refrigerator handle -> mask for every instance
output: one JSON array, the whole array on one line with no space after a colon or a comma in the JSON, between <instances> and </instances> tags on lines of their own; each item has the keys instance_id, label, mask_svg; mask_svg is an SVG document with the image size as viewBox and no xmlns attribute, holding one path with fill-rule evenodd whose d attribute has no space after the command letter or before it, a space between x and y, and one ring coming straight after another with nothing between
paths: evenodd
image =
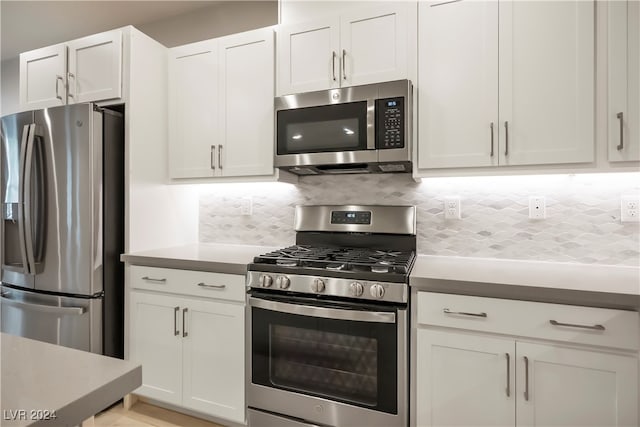
<instances>
[{"instance_id":1,"label":"refrigerator handle","mask_svg":"<svg viewBox=\"0 0 640 427\"><path fill-rule=\"evenodd\" d=\"M21 138L19 171L18 206L18 235L20 246L21 256L24 274L29 274L30 272L27 256L27 252L25 234L25 208L24 204L26 156L30 130L32 125L24 125Z\"/></svg>"},{"instance_id":2,"label":"refrigerator handle","mask_svg":"<svg viewBox=\"0 0 640 427\"><path fill-rule=\"evenodd\" d=\"M15 308L28 309L45 313L63 315L83 315L86 311L86 307L64 307L30 303L24 302L25 301L14 300L8 297L10 293L4 293L0 295L3 305L17 307Z\"/></svg>"},{"instance_id":3,"label":"refrigerator handle","mask_svg":"<svg viewBox=\"0 0 640 427\"><path fill-rule=\"evenodd\" d=\"M36 274L36 268L33 238L33 222L32 189L32 176L34 160L34 147L36 128L34 123L29 126L29 134L27 140L24 168L23 192L24 220L24 238L28 272L31 274Z\"/></svg>"}]
</instances>

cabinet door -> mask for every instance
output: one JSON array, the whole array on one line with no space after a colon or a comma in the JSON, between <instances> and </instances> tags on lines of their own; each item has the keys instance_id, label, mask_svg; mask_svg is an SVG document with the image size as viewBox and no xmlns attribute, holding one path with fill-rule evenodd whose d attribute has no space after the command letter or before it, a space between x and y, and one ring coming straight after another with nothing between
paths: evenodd
<instances>
[{"instance_id":1,"label":"cabinet door","mask_svg":"<svg viewBox=\"0 0 640 427\"><path fill-rule=\"evenodd\" d=\"M199 411L243 424L245 419L244 390L244 381L245 358L244 351L244 306L238 304L193 300L189 302L185 318L184 333L184 383L183 406Z\"/></svg>"},{"instance_id":2,"label":"cabinet door","mask_svg":"<svg viewBox=\"0 0 640 427\"><path fill-rule=\"evenodd\" d=\"M500 2L499 60L500 66L500 163L510 165L591 162L594 158L594 68L595 38L594 1L524 1Z\"/></svg>"},{"instance_id":3,"label":"cabinet door","mask_svg":"<svg viewBox=\"0 0 640 427\"><path fill-rule=\"evenodd\" d=\"M597 352L518 342L516 346L517 354L517 388L516 401L518 426L638 426L638 358Z\"/></svg>"},{"instance_id":4,"label":"cabinet door","mask_svg":"<svg viewBox=\"0 0 640 427\"><path fill-rule=\"evenodd\" d=\"M138 292L130 292L130 360L142 364L142 385L135 393L157 400L178 405L182 403L182 343L180 311L184 306L181 299L160 295L149 294Z\"/></svg>"},{"instance_id":5,"label":"cabinet door","mask_svg":"<svg viewBox=\"0 0 640 427\"><path fill-rule=\"evenodd\" d=\"M68 95L68 103L78 103L117 98L121 98L122 88L122 30L113 30L72 41L68 43L69 54Z\"/></svg>"},{"instance_id":6,"label":"cabinet door","mask_svg":"<svg viewBox=\"0 0 640 427\"><path fill-rule=\"evenodd\" d=\"M20 54L20 80L19 87L20 107L22 111L52 107L66 104L66 77L67 49L65 44L60 44Z\"/></svg>"},{"instance_id":7,"label":"cabinet door","mask_svg":"<svg viewBox=\"0 0 640 427\"><path fill-rule=\"evenodd\" d=\"M418 136L418 168L429 168L485 166L498 165L498 2L486 2L464 1L458 2L426 1L419 4L419 17Z\"/></svg>"},{"instance_id":8,"label":"cabinet door","mask_svg":"<svg viewBox=\"0 0 640 427\"><path fill-rule=\"evenodd\" d=\"M274 173L273 163L274 149L274 34L270 28L222 38L219 42L219 83L220 107L218 167L224 176L270 175Z\"/></svg>"},{"instance_id":9,"label":"cabinet door","mask_svg":"<svg viewBox=\"0 0 640 427\"><path fill-rule=\"evenodd\" d=\"M640 3L636 1L612 1L607 3L608 13L608 90L609 96L608 119L608 155L609 161L623 161L640 160Z\"/></svg>"},{"instance_id":10,"label":"cabinet door","mask_svg":"<svg viewBox=\"0 0 640 427\"><path fill-rule=\"evenodd\" d=\"M340 34L339 18L335 17L312 22L279 27L277 37L278 95L326 89L340 86L340 65L339 38Z\"/></svg>"},{"instance_id":11,"label":"cabinet door","mask_svg":"<svg viewBox=\"0 0 640 427\"><path fill-rule=\"evenodd\" d=\"M407 78L408 17L407 4L401 2L398 6L368 9L351 14L342 16L340 28L340 66L341 86L360 85Z\"/></svg>"},{"instance_id":12,"label":"cabinet door","mask_svg":"<svg viewBox=\"0 0 640 427\"><path fill-rule=\"evenodd\" d=\"M514 387L515 383L514 366L515 344L513 340L491 338L478 335L463 334L419 329L417 333L416 418L418 426L513 426L515 421Z\"/></svg>"},{"instance_id":13,"label":"cabinet door","mask_svg":"<svg viewBox=\"0 0 640 427\"><path fill-rule=\"evenodd\" d=\"M169 168L170 178L185 178L212 177L216 172L216 152L218 144L218 122L219 106L217 41L205 41L170 49L168 60L168 93Z\"/></svg>"}]
</instances>

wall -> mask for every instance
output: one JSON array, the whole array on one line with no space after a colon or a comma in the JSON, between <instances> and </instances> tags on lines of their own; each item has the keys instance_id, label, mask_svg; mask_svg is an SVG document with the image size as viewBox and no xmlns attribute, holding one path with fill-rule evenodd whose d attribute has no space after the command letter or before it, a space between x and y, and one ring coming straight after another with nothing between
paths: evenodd
<instances>
[{"instance_id":1,"label":"wall","mask_svg":"<svg viewBox=\"0 0 640 427\"><path fill-rule=\"evenodd\" d=\"M17 112L19 108L19 59L17 56L16 58L4 60L0 65L1 68L0 79L1 88L0 86L0 116L11 114Z\"/></svg>"},{"instance_id":2,"label":"wall","mask_svg":"<svg viewBox=\"0 0 640 427\"><path fill-rule=\"evenodd\" d=\"M200 193L200 218L199 241L282 246L294 243L293 216L295 204L410 204L418 207L418 252L422 254L534 260L634 266L640 266L640 223L620 223L620 194L640 194L640 173L608 174L443 178L429 178L418 184L405 175L372 175L303 177L298 185L282 184L227 184L203 186ZM546 196L547 218L543 220L528 220L528 200L530 195ZM459 195L462 201L462 220L444 220L443 197ZM245 197L253 199L253 216L239 216L240 207Z\"/></svg>"}]
</instances>

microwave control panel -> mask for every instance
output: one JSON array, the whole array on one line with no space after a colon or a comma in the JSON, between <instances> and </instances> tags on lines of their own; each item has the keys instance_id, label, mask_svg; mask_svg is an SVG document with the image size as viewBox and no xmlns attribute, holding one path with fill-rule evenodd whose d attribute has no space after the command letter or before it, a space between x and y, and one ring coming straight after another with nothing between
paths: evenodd
<instances>
[{"instance_id":1,"label":"microwave control panel","mask_svg":"<svg viewBox=\"0 0 640 427\"><path fill-rule=\"evenodd\" d=\"M376 99L376 127L377 131L376 138L376 148L381 149L405 148L405 137L404 133L405 125L405 118L404 97L397 97L395 98Z\"/></svg>"}]
</instances>

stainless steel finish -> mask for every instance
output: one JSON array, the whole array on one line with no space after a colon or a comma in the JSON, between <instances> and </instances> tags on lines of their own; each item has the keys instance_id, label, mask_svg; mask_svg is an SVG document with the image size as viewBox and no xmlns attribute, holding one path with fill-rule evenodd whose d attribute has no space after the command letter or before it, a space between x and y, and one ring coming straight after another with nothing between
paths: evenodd
<instances>
[{"instance_id":1,"label":"stainless steel finish","mask_svg":"<svg viewBox=\"0 0 640 427\"><path fill-rule=\"evenodd\" d=\"M12 288L2 287L0 302L1 322L2 332L87 351L102 353L102 330L100 326L102 317L102 299L91 299L68 297L63 297L18 290Z\"/></svg>"},{"instance_id":2,"label":"stainless steel finish","mask_svg":"<svg viewBox=\"0 0 640 427\"><path fill-rule=\"evenodd\" d=\"M259 408L275 413L286 414L296 418L300 426L314 426L318 424L324 426L356 426L379 427L402 426L408 425L408 397L407 338L407 310L399 309L396 314L398 343L397 348L397 358L398 362L397 371L398 384L397 389L398 415L389 414L319 397L253 384L250 379L250 369L248 370L249 376L247 392L247 405L251 408ZM248 356L248 366L251 367L251 340L247 340ZM249 425L263 426L264 425L250 423ZM246 336L251 337L250 328ZM284 423L277 426L289 426ZM248 302L251 306L251 297ZM299 426L293 423L292 427Z\"/></svg>"},{"instance_id":3,"label":"stainless steel finish","mask_svg":"<svg viewBox=\"0 0 640 427\"><path fill-rule=\"evenodd\" d=\"M221 143L218 148L218 166L221 171L223 169L221 155L222 157L222 152L223 146Z\"/></svg>"},{"instance_id":4,"label":"stainless steel finish","mask_svg":"<svg viewBox=\"0 0 640 427\"><path fill-rule=\"evenodd\" d=\"M358 298L364 300L378 300L371 295L370 288L375 284L380 285L384 290L384 301L404 303L408 302L408 288L406 283L398 283L358 280L362 285L364 289L363 294ZM335 278L322 276L322 280L325 286L323 294L332 296L345 297L351 297L350 290L350 285L354 279ZM302 294L313 295L317 293L311 288L317 276L289 274L286 276L290 280L290 284L286 291L294 292ZM268 273L257 271L247 271L247 286L251 288L260 288L265 287L262 283L262 276L269 277ZM279 291L285 291L277 287L270 288ZM268 287L271 286L271 281Z\"/></svg>"},{"instance_id":5,"label":"stainless steel finish","mask_svg":"<svg viewBox=\"0 0 640 427\"><path fill-rule=\"evenodd\" d=\"M348 320L376 323L395 323L396 319L396 314L392 312L378 312L358 310L348 310L328 308L316 306L296 304L285 303L261 299L254 297L249 297L249 305L253 307L263 308L268 310L286 313L313 317L333 319Z\"/></svg>"},{"instance_id":6,"label":"stainless steel finish","mask_svg":"<svg viewBox=\"0 0 640 427\"><path fill-rule=\"evenodd\" d=\"M619 139L619 143L616 147L618 151L622 150L624 147L624 142L623 138L624 134L624 117L623 112L619 112L616 116L619 121L619 130L620 134Z\"/></svg>"},{"instance_id":7,"label":"stainless steel finish","mask_svg":"<svg viewBox=\"0 0 640 427\"><path fill-rule=\"evenodd\" d=\"M142 276L142 280L148 281L162 283L164 283L168 280L165 278L153 278L148 276L144 276L143 278Z\"/></svg>"},{"instance_id":8,"label":"stainless steel finish","mask_svg":"<svg viewBox=\"0 0 640 427\"><path fill-rule=\"evenodd\" d=\"M549 320L549 324L556 326L568 327L585 329L603 331L606 329L603 325L599 324L591 325L587 325L575 324L558 322L555 320Z\"/></svg>"},{"instance_id":9,"label":"stainless steel finish","mask_svg":"<svg viewBox=\"0 0 640 427\"><path fill-rule=\"evenodd\" d=\"M332 51L332 77L333 81L337 81L336 76L335 68L336 56L337 56L335 51Z\"/></svg>"},{"instance_id":10,"label":"stainless steel finish","mask_svg":"<svg viewBox=\"0 0 640 427\"><path fill-rule=\"evenodd\" d=\"M180 308L181 307L178 306L174 307L174 336L178 336L180 333L177 326L177 316L180 309Z\"/></svg>"},{"instance_id":11,"label":"stainless steel finish","mask_svg":"<svg viewBox=\"0 0 640 427\"><path fill-rule=\"evenodd\" d=\"M415 235L417 231L416 226L416 206L352 205L318 205L314 206L295 206L294 229L298 231L327 231L350 232L374 232L384 234L400 234ZM331 224L331 211L371 211L371 224Z\"/></svg>"},{"instance_id":12,"label":"stainless steel finish","mask_svg":"<svg viewBox=\"0 0 640 427\"><path fill-rule=\"evenodd\" d=\"M380 286L382 285L375 283L377 284L373 284L370 288L370 293L373 298L379 299L383 298L385 292L383 286Z\"/></svg>"},{"instance_id":13,"label":"stainless steel finish","mask_svg":"<svg viewBox=\"0 0 640 427\"><path fill-rule=\"evenodd\" d=\"M510 398L510 355L509 353L505 353L507 365L506 369L507 374L506 387L506 396Z\"/></svg>"},{"instance_id":14,"label":"stainless steel finish","mask_svg":"<svg viewBox=\"0 0 640 427\"><path fill-rule=\"evenodd\" d=\"M325 284L323 280L318 278L314 278L311 287L312 292L317 293L322 293L325 289Z\"/></svg>"},{"instance_id":15,"label":"stainless steel finish","mask_svg":"<svg viewBox=\"0 0 640 427\"><path fill-rule=\"evenodd\" d=\"M487 318L487 313L483 312L476 313L468 312L451 311L447 308L443 308L443 313L451 315L455 315L468 316L478 317Z\"/></svg>"},{"instance_id":16,"label":"stainless steel finish","mask_svg":"<svg viewBox=\"0 0 640 427\"><path fill-rule=\"evenodd\" d=\"M289 418L279 415L277 415L266 412L248 408L247 413L247 422L248 426L263 427L323 427L316 424L307 423L297 419Z\"/></svg>"},{"instance_id":17,"label":"stainless steel finish","mask_svg":"<svg viewBox=\"0 0 640 427\"><path fill-rule=\"evenodd\" d=\"M277 287L284 290L289 288L290 284L290 280L289 278L285 276L280 275L276 277L276 283Z\"/></svg>"},{"instance_id":18,"label":"stainless steel finish","mask_svg":"<svg viewBox=\"0 0 640 427\"><path fill-rule=\"evenodd\" d=\"M509 134L508 121L505 121L504 125L505 129L505 151L504 153L506 157L508 155L509 139Z\"/></svg>"},{"instance_id":19,"label":"stainless steel finish","mask_svg":"<svg viewBox=\"0 0 640 427\"><path fill-rule=\"evenodd\" d=\"M214 170L216 169L215 164L215 155L216 145L211 145L210 157L210 161L211 169Z\"/></svg>"},{"instance_id":20,"label":"stainless steel finish","mask_svg":"<svg viewBox=\"0 0 640 427\"><path fill-rule=\"evenodd\" d=\"M25 232L24 204L25 198L25 174L26 154L29 137L29 134L32 128L32 125L25 125L23 129L20 153L20 164L18 198L18 222L20 245L21 254L23 262L23 270L24 274L30 274L30 267L27 252Z\"/></svg>"},{"instance_id":21,"label":"stainless steel finish","mask_svg":"<svg viewBox=\"0 0 640 427\"><path fill-rule=\"evenodd\" d=\"M201 282L196 285L203 288L211 289L214 289L221 290L226 288L226 285L222 284L223 285L212 285L206 284L203 282Z\"/></svg>"},{"instance_id":22,"label":"stainless steel finish","mask_svg":"<svg viewBox=\"0 0 640 427\"><path fill-rule=\"evenodd\" d=\"M33 171L35 132L35 124L31 124L29 127L25 153L24 172L22 183L23 183L23 208L24 230L25 254L26 252L27 268L28 274L36 274L34 249L33 240L33 222L31 202L32 198L32 181L31 179Z\"/></svg>"},{"instance_id":23,"label":"stainless steel finish","mask_svg":"<svg viewBox=\"0 0 640 427\"><path fill-rule=\"evenodd\" d=\"M59 81L62 81L64 88L64 77L59 75L56 75L56 87L55 91L56 95L56 98L64 102L63 97L59 95L59 84L58 86Z\"/></svg>"},{"instance_id":24,"label":"stainless steel finish","mask_svg":"<svg viewBox=\"0 0 640 427\"><path fill-rule=\"evenodd\" d=\"M359 297L363 295L364 291L364 286L359 282L352 282L349 286L349 294L354 297Z\"/></svg>"},{"instance_id":25,"label":"stainless steel finish","mask_svg":"<svg viewBox=\"0 0 640 427\"><path fill-rule=\"evenodd\" d=\"M525 401L529 401L529 361L528 357L524 356L525 368L525 388L524 395Z\"/></svg>"},{"instance_id":26,"label":"stainless steel finish","mask_svg":"<svg viewBox=\"0 0 640 427\"><path fill-rule=\"evenodd\" d=\"M367 132L367 150L375 150L375 119L376 121L375 112L375 99L368 99L367 102L366 124Z\"/></svg>"},{"instance_id":27,"label":"stainless steel finish","mask_svg":"<svg viewBox=\"0 0 640 427\"><path fill-rule=\"evenodd\" d=\"M259 274L260 274L258 281L259 280L260 287L269 287L272 285L273 279L270 275L258 273Z\"/></svg>"},{"instance_id":28,"label":"stainless steel finish","mask_svg":"<svg viewBox=\"0 0 640 427\"><path fill-rule=\"evenodd\" d=\"M72 98L75 98L75 94L71 92L71 80L73 77L74 81L74 88L76 88L75 92L77 92L77 88L76 86L77 82L73 73L69 72L67 73L68 95L68 96Z\"/></svg>"},{"instance_id":29,"label":"stainless steel finish","mask_svg":"<svg viewBox=\"0 0 640 427\"><path fill-rule=\"evenodd\" d=\"M341 60L342 68L342 75L344 80L347 80L346 67L346 50L344 49L342 49L342 62Z\"/></svg>"},{"instance_id":30,"label":"stainless steel finish","mask_svg":"<svg viewBox=\"0 0 640 427\"><path fill-rule=\"evenodd\" d=\"M186 319L186 315L188 311L188 308L183 308L182 311L182 330L183 328L182 336L183 338L188 336Z\"/></svg>"},{"instance_id":31,"label":"stainless steel finish","mask_svg":"<svg viewBox=\"0 0 640 427\"><path fill-rule=\"evenodd\" d=\"M490 124L491 137L490 140L490 156L493 157L494 155L494 124L492 121Z\"/></svg>"}]
</instances>

